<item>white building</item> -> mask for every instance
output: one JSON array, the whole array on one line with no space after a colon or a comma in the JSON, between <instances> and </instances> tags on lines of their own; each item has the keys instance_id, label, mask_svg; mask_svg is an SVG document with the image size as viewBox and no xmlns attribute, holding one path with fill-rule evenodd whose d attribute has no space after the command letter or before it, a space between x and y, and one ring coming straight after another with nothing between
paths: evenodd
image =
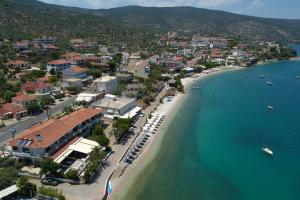
<instances>
[{"instance_id":1,"label":"white building","mask_svg":"<svg viewBox=\"0 0 300 200\"><path fill-rule=\"evenodd\" d=\"M124 97L118 97L114 95L108 94L104 96L104 98L98 101L93 104L94 106L99 107L103 109L105 113L104 116L106 118L112 119L116 117L119 118L125 118L123 119L130 118L134 118L141 110L141 108L137 106L135 99L128 98Z\"/></svg>"},{"instance_id":2,"label":"white building","mask_svg":"<svg viewBox=\"0 0 300 200\"><path fill-rule=\"evenodd\" d=\"M96 91L97 92L105 92L105 94L111 94L116 92L117 88L117 78L113 76L103 76L93 81Z\"/></svg>"}]
</instances>

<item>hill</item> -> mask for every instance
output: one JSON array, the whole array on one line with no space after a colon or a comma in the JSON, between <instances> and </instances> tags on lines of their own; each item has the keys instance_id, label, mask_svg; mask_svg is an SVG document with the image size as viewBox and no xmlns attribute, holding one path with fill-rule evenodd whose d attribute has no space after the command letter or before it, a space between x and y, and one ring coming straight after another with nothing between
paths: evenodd
<instances>
[{"instance_id":1,"label":"hill","mask_svg":"<svg viewBox=\"0 0 300 200\"><path fill-rule=\"evenodd\" d=\"M162 8L154 7L149 7L130 6L126 7L122 7L105 10L99 10L95 13L102 17L126 24L162 28L170 30L185 30L210 34L222 34L240 36L251 39L258 38L265 39L286 40L299 39L300 35L300 20L262 18L236 14L220 11L189 7L166 7Z\"/></svg>"},{"instance_id":2,"label":"hill","mask_svg":"<svg viewBox=\"0 0 300 200\"><path fill-rule=\"evenodd\" d=\"M20 38L26 36L31 36L52 35L61 38L82 37L94 37L101 41L114 42L122 41L141 42L147 37L140 37L148 32L155 32L176 30L180 30L193 33L198 32L207 34L239 36L250 39L295 40L300 38L300 20L271 19L254 17L229 13L228 12L189 7L164 7L166 8L130 6L108 9L93 10L53 5L44 3L34 0L0 0L0 37L7 37Z\"/></svg>"}]
</instances>

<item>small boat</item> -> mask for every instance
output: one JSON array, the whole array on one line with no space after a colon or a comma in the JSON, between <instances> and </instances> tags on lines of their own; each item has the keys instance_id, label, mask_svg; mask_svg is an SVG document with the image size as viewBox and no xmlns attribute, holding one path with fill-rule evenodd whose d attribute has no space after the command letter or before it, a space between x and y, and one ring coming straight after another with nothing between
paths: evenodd
<instances>
[{"instance_id":1,"label":"small boat","mask_svg":"<svg viewBox=\"0 0 300 200\"><path fill-rule=\"evenodd\" d=\"M264 78L264 75L260 75L260 78Z\"/></svg>"},{"instance_id":2,"label":"small boat","mask_svg":"<svg viewBox=\"0 0 300 200\"><path fill-rule=\"evenodd\" d=\"M297 79L300 79L300 76L296 76Z\"/></svg>"},{"instance_id":3,"label":"small boat","mask_svg":"<svg viewBox=\"0 0 300 200\"><path fill-rule=\"evenodd\" d=\"M267 81L266 84L271 85L272 85L272 82L271 81Z\"/></svg>"},{"instance_id":4,"label":"small boat","mask_svg":"<svg viewBox=\"0 0 300 200\"><path fill-rule=\"evenodd\" d=\"M274 108L273 107L269 105L269 106L266 107L270 110L274 110Z\"/></svg>"},{"instance_id":5,"label":"small boat","mask_svg":"<svg viewBox=\"0 0 300 200\"><path fill-rule=\"evenodd\" d=\"M199 89L201 87L193 87L193 89Z\"/></svg>"},{"instance_id":6,"label":"small boat","mask_svg":"<svg viewBox=\"0 0 300 200\"><path fill-rule=\"evenodd\" d=\"M269 155L273 155L273 151L267 147L263 147L262 149L265 153Z\"/></svg>"}]
</instances>

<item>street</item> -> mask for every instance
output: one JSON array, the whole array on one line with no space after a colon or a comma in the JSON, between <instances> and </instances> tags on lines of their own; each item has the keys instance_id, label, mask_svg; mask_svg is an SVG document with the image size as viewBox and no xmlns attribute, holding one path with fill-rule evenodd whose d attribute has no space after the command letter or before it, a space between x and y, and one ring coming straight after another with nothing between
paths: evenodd
<instances>
[{"instance_id":1,"label":"street","mask_svg":"<svg viewBox=\"0 0 300 200\"><path fill-rule=\"evenodd\" d=\"M136 137L140 132L142 128L146 122L146 119L151 112L156 108L159 103L161 98L165 95L166 91L166 86L160 93L159 93L154 102L151 102L151 105L146 108L143 112L145 116L138 119L135 124L136 127L134 131L135 134L131 136L125 144L117 144L112 147L113 152L108 158L106 162L96 176L93 183L89 184L79 185L71 185L67 183L60 184L57 188L63 192L67 199L78 200L84 199L91 200L97 200L101 199L105 188L106 180L111 173L118 164L118 163L123 156L125 152L131 145L135 141Z\"/></svg>"},{"instance_id":2,"label":"street","mask_svg":"<svg viewBox=\"0 0 300 200\"><path fill-rule=\"evenodd\" d=\"M15 128L16 131L15 136L21 133L25 130L33 125L45 120L47 120L47 116L46 112L44 112L36 116L29 117L14 124L10 125L7 126L0 129L0 144L3 143L12 137L11 129L14 128ZM64 102L59 102L57 105L51 106L51 113L52 115L56 114L60 112L65 108L63 107L70 106L75 101L76 97L77 96L75 96L67 98Z\"/></svg>"}]
</instances>

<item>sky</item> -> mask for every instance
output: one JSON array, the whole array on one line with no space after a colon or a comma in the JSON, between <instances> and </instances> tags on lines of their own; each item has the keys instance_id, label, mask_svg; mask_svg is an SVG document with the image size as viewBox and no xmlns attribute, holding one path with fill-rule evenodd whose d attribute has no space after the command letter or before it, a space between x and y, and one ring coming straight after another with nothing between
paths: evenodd
<instances>
[{"instance_id":1,"label":"sky","mask_svg":"<svg viewBox=\"0 0 300 200\"><path fill-rule=\"evenodd\" d=\"M281 18L296 19L300 19L300 0L40 0L44 2L61 5L72 6L76 7L97 9L104 8L109 8L125 6L129 5L150 6L162 7L181 6L189 6L219 10L222 10L235 13L262 17Z\"/></svg>"}]
</instances>

